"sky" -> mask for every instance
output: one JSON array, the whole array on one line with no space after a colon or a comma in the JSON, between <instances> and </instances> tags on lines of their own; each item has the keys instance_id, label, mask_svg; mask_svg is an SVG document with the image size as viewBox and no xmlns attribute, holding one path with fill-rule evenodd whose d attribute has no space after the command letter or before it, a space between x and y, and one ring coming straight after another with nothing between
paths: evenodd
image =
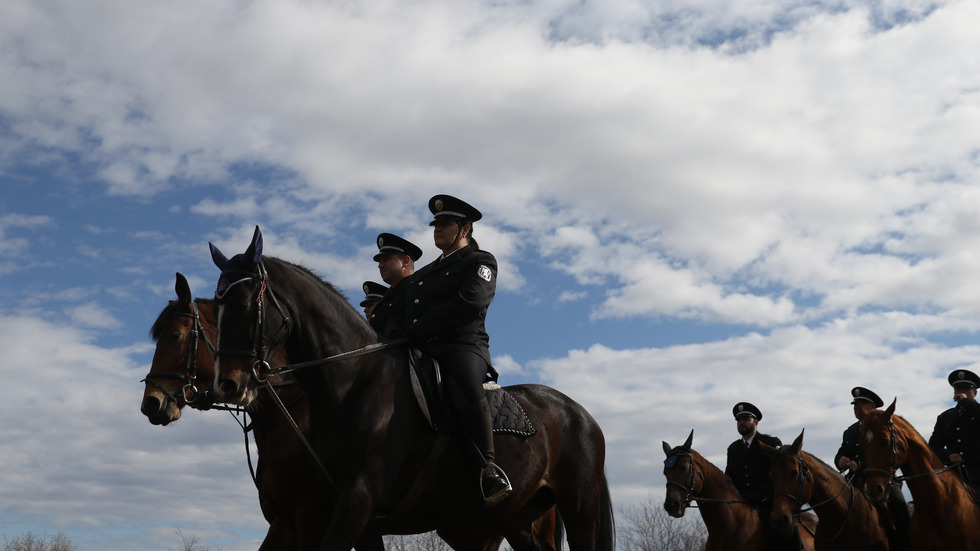
<instances>
[{"instance_id":1,"label":"sky","mask_svg":"<svg viewBox=\"0 0 980 551\"><path fill-rule=\"evenodd\" d=\"M307 265L359 303L363 280L380 280L373 260L377 233L394 232L423 247L422 265L435 258L426 203L437 192L459 196L485 213L473 234L499 261L497 292L486 322L502 384L544 383L586 406L603 428L607 443L607 474L617 510L664 499L662 440L677 446L694 430L694 447L721 468L736 433L731 407L743 400L762 409L761 430L790 442L805 428L804 449L830 462L852 417L850 388L869 386L928 437L938 414L953 404L946 376L959 367L978 371L980 324L980 33L980 4L966 0L792 1L481 0L458 1L178 0L0 0L0 350L0 535L63 532L83 550L162 551L180 547L176 530L228 551L256 550L267 529L247 469L241 429L228 412L189 412L169 427L152 426L138 410L154 344L147 331L174 292L175 273L186 275L196 296L211 297L218 275L206 247L212 241L229 255L244 251L256 224L263 229L266 254Z\"/></svg>"}]
</instances>

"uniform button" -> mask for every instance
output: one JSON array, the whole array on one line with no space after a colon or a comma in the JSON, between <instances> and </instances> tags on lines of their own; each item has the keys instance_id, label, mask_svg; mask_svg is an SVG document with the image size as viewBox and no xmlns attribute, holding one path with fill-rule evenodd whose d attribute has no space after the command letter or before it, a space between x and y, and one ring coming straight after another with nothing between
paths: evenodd
<instances>
[{"instance_id":1,"label":"uniform button","mask_svg":"<svg viewBox=\"0 0 980 551\"><path fill-rule=\"evenodd\" d=\"M419 299L415 299L414 302L416 304L418 304L420 302Z\"/></svg>"},{"instance_id":2,"label":"uniform button","mask_svg":"<svg viewBox=\"0 0 980 551\"><path fill-rule=\"evenodd\" d=\"M419 281L418 284L420 286L422 286L424 282L423 281Z\"/></svg>"},{"instance_id":3,"label":"uniform button","mask_svg":"<svg viewBox=\"0 0 980 551\"><path fill-rule=\"evenodd\" d=\"M413 322L413 324L417 322L417 319L413 319L412 324Z\"/></svg>"}]
</instances>

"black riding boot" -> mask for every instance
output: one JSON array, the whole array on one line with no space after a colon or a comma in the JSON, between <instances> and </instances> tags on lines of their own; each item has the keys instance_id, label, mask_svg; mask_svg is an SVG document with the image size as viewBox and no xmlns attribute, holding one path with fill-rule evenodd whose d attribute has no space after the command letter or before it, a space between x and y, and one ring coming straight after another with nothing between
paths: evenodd
<instances>
[{"instance_id":1,"label":"black riding boot","mask_svg":"<svg viewBox=\"0 0 980 551\"><path fill-rule=\"evenodd\" d=\"M492 429L492 421L487 400L485 398L467 406L460 412L459 419L461 427L466 434L474 442L480 453L481 484L486 506L496 505L511 493L512 487L500 468L494 462L494 453Z\"/></svg>"}]
</instances>

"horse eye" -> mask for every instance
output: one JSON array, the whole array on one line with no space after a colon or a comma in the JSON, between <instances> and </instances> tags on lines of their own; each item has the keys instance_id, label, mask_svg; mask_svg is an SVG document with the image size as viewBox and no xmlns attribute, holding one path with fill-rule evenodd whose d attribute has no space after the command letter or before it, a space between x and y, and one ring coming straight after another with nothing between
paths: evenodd
<instances>
[{"instance_id":1,"label":"horse eye","mask_svg":"<svg viewBox=\"0 0 980 551\"><path fill-rule=\"evenodd\" d=\"M177 342L181 337L181 332L177 331L176 331L169 333L168 338L170 342Z\"/></svg>"}]
</instances>

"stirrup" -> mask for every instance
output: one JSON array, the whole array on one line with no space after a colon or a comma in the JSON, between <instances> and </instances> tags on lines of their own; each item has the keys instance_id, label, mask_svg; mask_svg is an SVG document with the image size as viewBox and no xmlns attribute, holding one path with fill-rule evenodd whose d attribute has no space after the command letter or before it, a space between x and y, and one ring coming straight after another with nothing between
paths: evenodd
<instances>
[{"instance_id":1,"label":"stirrup","mask_svg":"<svg viewBox=\"0 0 980 551\"><path fill-rule=\"evenodd\" d=\"M490 507L498 504L512 492L512 486L508 477L501 467L492 462L488 462L486 466L480 471L480 489L486 506ZM507 485L487 497L483 483L487 474L503 482Z\"/></svg>"}]
</instances>

